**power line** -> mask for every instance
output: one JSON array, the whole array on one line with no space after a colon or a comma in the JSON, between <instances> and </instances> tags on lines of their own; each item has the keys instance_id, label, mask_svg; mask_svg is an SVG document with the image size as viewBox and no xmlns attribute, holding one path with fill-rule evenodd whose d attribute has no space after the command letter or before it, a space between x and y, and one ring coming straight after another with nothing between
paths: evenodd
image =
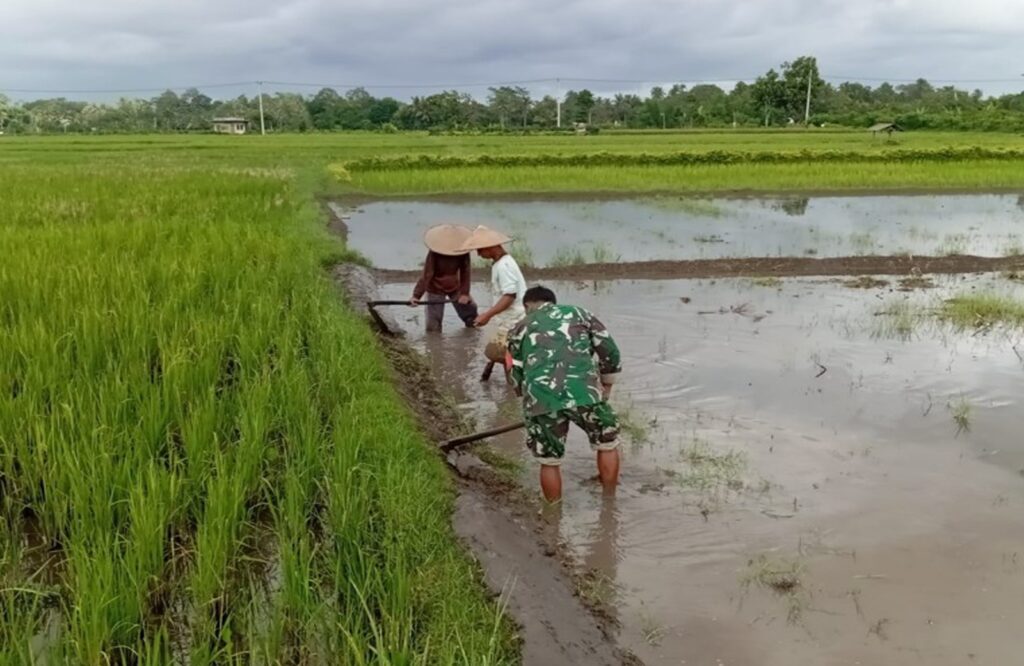
<instances>
[{"instance_id":1,"label":"power line","mask_svg":"<svg viewBox=\"0 0 1024 666\"><path fill-rule=\"evenodd\" d=\"M179 86L171 86L148 88L91 89L28 89L0 87L3 91L22 94L120 94L173 91L177 90L223 88L249 86L257 85L255 81L244 81L240 82L219 83Z\"/></svg>"},{"instance_id":2,"label":"power line","mask_svg":"<svg viewBox=\"0 0 1024 666\"><path fill-rule=\"evenodd\" d=\"M456 88L473 88L514 85L524 85L546 83L554 83L558 79L551 78L549 79L536 79L492 82L450 83L423 83L413 84L409 83L393 84L367 84L333 83L286 82L278 81L263 81L267 84L296 87L339 88L351 89L355 88L374 89L416 89L429 88L433 89Z\"/></svg>"},{"instance_id":3,"label":"power line","mask_svg":"<svg viewBox=\"0 0 1024 666\"><path fill-rule=\"evenodd\" d=\"M562 85L567 83L584 84L611 84L650 85L659 83L690 84L754 81L761 75L740 77L709 77L687 78L650 76L642 79L628 78L558 77L487 82L409 83L328 83L284 81L263 81L264 85L298 88L316 88L384 90L463 89L547 84ZM199 90L250 87L257 88L260 82L254 80L175 86L128 88L62 89L7 88L0 85L0 91L18 94L111 94L160 93L168 90L179 91L194 88ZM1022 78L947 79L943 78L899 78L834 74L824 75L818 74L820 79L832 82L914 83L922 79L930 83L965 84L1022 83Z\"/></svg>"}]
</instances>

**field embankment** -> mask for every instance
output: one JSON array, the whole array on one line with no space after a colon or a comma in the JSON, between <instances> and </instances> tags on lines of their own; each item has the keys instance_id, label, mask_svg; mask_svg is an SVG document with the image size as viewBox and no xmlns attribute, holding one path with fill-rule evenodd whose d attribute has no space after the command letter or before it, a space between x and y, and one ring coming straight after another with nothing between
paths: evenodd
<instances>
[{"instance_id":1,"label":"field embankment","mask_svg":"<svg viewBox=\"0 0 1024 666\"><path fill-rule=\"evenodd\" d=\"M870 190L879 192L928 189L991 190L1024 187L1024 150L975 147L959 147L879 150L865 147L860 149L742 150L688 150L675 152L617 153L486 154L470 156L429 155L365 158L331 165L335 177L354 192L373 195L431 195L457 193L564 192L768 192Z\"/></svg>"}]
</instances>

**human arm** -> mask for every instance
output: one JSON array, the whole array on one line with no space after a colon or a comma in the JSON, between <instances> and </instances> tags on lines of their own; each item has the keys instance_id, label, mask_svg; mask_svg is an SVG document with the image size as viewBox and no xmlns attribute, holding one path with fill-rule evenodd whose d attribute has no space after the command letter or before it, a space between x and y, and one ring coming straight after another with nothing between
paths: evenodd
<instances>
[{"instance_id":1,"label":"human arm","mask_svg":"<svg viewBox=\"0 0 1024 666\"><path fill-rule=\"evenodd\" d=\"M415 305L419 303L432 279L435 269L435 260L433 252L428 252L423 267L422 273L415 286L410 303Z\"/></svg>"},{"instance_id":2,"label":"human arm","mask_svg":"<svg viewBox=\"0 0 1024 666\"><path fill-rule=\"evenodd\" d=\"M463 255L459 270L460 280L457 301L461 304L469 304L472 300L470 295L471 275L471 264L470 255Z\"/></svg>"},{"instance_id":3,"label":"human arm","mask_svg":"<svg viewBox=\"0 0 1024 666\"><path fill-rule=\"evenodd\" d=\"M485 326L492 318L512 307L516 300L516 294L503 294L491 308L484 313L478 316L474 324L479 327Z\"/></svg>"},{"instance_id":4,"label":"human arm","mask_svg":"<svg viewBox=\"0 0 1024 666\"><path fill-rule=\"evenodd\" d=\"M525 334L525 325L520 321L509 333L507 337L507 352L511 360L511 366L509 376L515 392L517 396L522 396L524 376L523 353L523 345Z\"/></svg>"},{"instance_id":5,"label":"human arm","mask_svg":"<svg viewBox=\"0 0 1024 666\"><path fill-rule=\"evenodd\" d=\"M588 311L583 311L593 352L598 358L598 366L604 400L609 397L617 376L622 370L621 353L615 341L601 321Z\"/></svg>"}]
</instances>

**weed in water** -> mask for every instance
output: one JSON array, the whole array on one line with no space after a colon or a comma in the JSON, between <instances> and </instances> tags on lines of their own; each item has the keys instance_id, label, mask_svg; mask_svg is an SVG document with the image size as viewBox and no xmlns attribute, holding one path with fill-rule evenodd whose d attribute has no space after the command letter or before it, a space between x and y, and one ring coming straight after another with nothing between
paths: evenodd
<instances>
[{"instance_id":1,"label":"weed in water","mask_svg":"<svg viewBox=\"0 0 1024 666\"><path fill-rule=\"evenodd\" d=\"M1024 303L1014 297L991 293L972 293L946 300L939 309L938 316L959 329L968 329L989 328L999 325L1014 327L1024 327Z\"/></svg>"},{"instance_id":2,"label":"weed in water","mask_svg":"<svg viewBox=\"0 0 1024 666\"><path fill-rule=\"evenodd\" d=\"M751 285L759 287L780 289L783 283L780 278L768 276L770 277L766 277L754 278L749 281Z\"/></svg>"},{"instance_id":3,"label":"weed in water","mask_svg":"<svg viewBox=\"0 0 1024 666\"><path fill-rule=\"evenodd\" d=\"M502 451L493 446L487 445L476 447L476 453L481 460L491 466L495 471L499 475L506 481L516 483L522 478L525 468L521 459L515 458L506 454Z\"/></svg>"},{"instance_id":4,"label":"weed in water","mask_svg":"<svg viewBox=\"0 0 1024 666\"><path fill-rule=\"evenodd\" d=\"M971 431L971 423L972 405L964 396L960 396L958 400L947 403L947 407L951 414L956 427L956 437L962 433Z\"/></svg>"},{"instance_id":5,"label":"weed in water","mask_svg":"<svg viewBox=\"0 0 1024 666\"><path fill-rule=\"evenodd\" d=\"M799 623L809 602L809 598L802 580L806 573L806 568L801 560L772 557L762 554L749 560L746 569L741 576L740 583L744 591L748 591L750 587L754 586L772 591L786 602L787 620L791 625Z\"/></svg>"},{"instance_id":6,"label":"weed in water","mask_svg":"<svg viewBox=\"0 0 1024 666\"><path fill-rule=\"evenodd\" d=\"M886 281L870 276L865 275L852 280L843 281L845 287L857 289L867 289L884 288L890 284Z\"/></svg>"},{"instance_id":7,"label":"weed in water","mask_svg":"<svg viewBox=\"0 0 1024 666\"><path fill-rule=\"evenodd\" d=\"M586 258L581 249L577 246L569 247L561 246L556 250L554 254L548 262L548 267L565 267L576 266L586 264Z\"/></svg>"},{"instance_id":8,"label":"weed in water","mask_svg":"<svg viewBox=\"0 0 1024 666\"><path fill-rule=\"evenodd\" d=\"M664 636L664 628L653 615L643 610L640 616L640 631L645 641L652 646L658 646Z\"/></svg>"},{"instance_id":9,"label":"weed in water","mask_svg":"<svg viewBox=\"0 0 1024 666\"><path fill-rule=\"evenodd\" d=\"M604 572L594 569L589 569L577 578L577 591L580 597L589 605L601 608L612 608L617 591L615 581Z\"/></svg>"},{"instance_id":10,"label":"weed in water","mask_svg":"<svg viewBox=\"0 0 1024 666\"><path fill-rule=\"evenodd\" d=\"M913 337L916 329L924 316L921 310L906 300L898 300L875 312L875 327L873 333L874 337L899 339L906 341Z\"/></svg>"},{"instance_id":11,"label":"weed in water","mask_svg":"<svg viewBox=\"0 0 1024 666\"><path fill-rule=\"evenodd\" d=\"M621 259L621 255L616 253L607 245L603 243L595 243L592 248L592 257L594 263L618 263Z\"/></svg>"},{"instance_id":12,"label":"weed in water","mask_svg":"<svg viewBox=\"0 0 1024 666\"><path fill-rule=\"evenodd\" d=\"M966 254L970 240L970 236L966 234L947 234L942 242L936 250L936 254L943 256L953 256Z\"/></svg>"},{"instance_id":13,"label":"weed in water","mask_svg":"<svg viewBox=\"0 0 1024 666\"><path fill-rule=\"evenodd\" d=\"M724 209L710 200L688 197L676 197L660 196L644 200L644 203L663 211L670 212L676 212L696 217L718 218L724 215Z\"/></svg>"},{"instance_id":14,"label":"weed in water","mask_svg":"<svg viewBox=\"0 0 1024 666\"><path fill-rule=\"evenodd\" d=\"M851 252L857 255L864 255L869 254L875 250L877 246L877 241L871 232L866 231L864 232L857 232L851 233L848 239L851 248Z\"/></svg>"},{"instance_id":15,"label":"weed in water","mask_svg":"<svg viewBox=\"0 0 1024 666\"><path fill-rule=\"evenodd\" d=\"M696 439L691 445L683 449L681 456L687 468L679 475L678 480L682 486L704 492L711 492L726 489L735 491L742 490L744 486L742 476L746 468L746 456L741 452L733 450L718 452L706 442Z\"/></svg>"},{"instance_id":16,"label":"weed in water","mask_svg":"<svg viewBox=\"0 0 1024 666\"><path fill-rule=\"evenodd\" d=\"M629 438L634 447L650 442L650 430L657 427L657 418L647 419L637 412L634 406L631 402L629 405L616 405L615 410L619 420L620 432Z\"/></svg>"}]
</instances>

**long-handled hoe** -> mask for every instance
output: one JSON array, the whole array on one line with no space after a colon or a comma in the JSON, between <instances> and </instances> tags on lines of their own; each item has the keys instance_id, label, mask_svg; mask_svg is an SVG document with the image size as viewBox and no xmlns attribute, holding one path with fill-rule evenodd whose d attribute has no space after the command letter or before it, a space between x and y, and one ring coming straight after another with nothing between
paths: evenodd
<instances>
[{"instance_id":1,"label":"long-handled hoe","mask_svg":"<svg viewBox=\"0 0 1024 666\"><path fill-rule=\"evenodd\" d=\"M509 424L472 434L453 438L442 442L440 449L443 453L447 453L459 447L521 428L525 426L525 422L521 421ZM376 310L379 306L400 306L415 307L409 301L393 300L375 300L366 302L371 317L382 333L395 336L397 332L392 330ZM495 363L490 361L485 369L483 379L488 379ZM416 305L429 305L436 301L426 301ZM435 302L442 305L444 301Z\"/></svg>"}]
</instances>

